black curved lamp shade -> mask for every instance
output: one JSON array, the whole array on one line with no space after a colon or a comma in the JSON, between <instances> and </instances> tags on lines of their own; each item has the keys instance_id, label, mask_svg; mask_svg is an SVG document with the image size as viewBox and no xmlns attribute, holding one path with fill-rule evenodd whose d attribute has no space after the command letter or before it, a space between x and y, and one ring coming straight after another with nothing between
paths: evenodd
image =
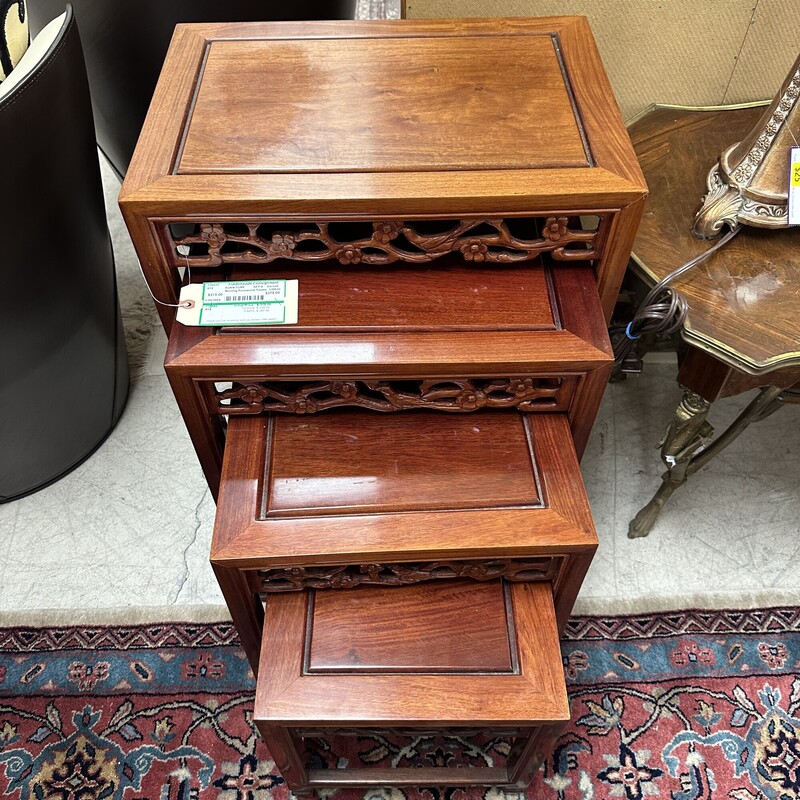
<instances>
[{"instance_id":1,"label":"black curved lamp shade","mask_svg":"<svg viewBox=\"0 0 800 800\"><path fill-rule=\"evenodd\" d=\"M117 301L113 256L107 227L90 103L79 34L69 7L58 36L31 73L0 101L0 151L3 155L0 189L4 233L0 266L4 301L0 329L0 503L42 488L78 465L105 439L123 411L128 385L127 363Z\"/></svg>"},{"instance_id":2,"label":"black curved lamp shade","mask_svg":"<svg viewBox=\"0 0 800 800\"><path fill-rule=\"evenodd\" d=\"M83 41L95 116L98 143L120 176L126 172L148 108L176 24L186 22L327 19L345 19L354 17L356 0L296 0L280 3L255 0L92 0L73 0ZM63 0L29 0L30 27L33 34L63 9Z\"/></svg>"}]
</instances>

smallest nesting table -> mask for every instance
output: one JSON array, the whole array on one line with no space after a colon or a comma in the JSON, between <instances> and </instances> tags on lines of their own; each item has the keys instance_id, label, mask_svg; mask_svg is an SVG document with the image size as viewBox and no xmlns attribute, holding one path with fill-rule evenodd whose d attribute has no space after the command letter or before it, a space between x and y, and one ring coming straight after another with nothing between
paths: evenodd
<instances>
[{"instance_id":1,"label":"smallest nesting table","mask_svg":"<svg viewBox=\"0 0 800 800\"><path fill-rule=\"evenodd\" d=\"M287 593L271 598L267 604L262 662L267 665L259 679L255 704L255 721L284 777L295 788L391 785L526 785L570 715L549 585L542 583L469 582L455 580L392 588L374 587L345 591L334 589ZM377 745L391 740L400 755L363 768L342 767L342 763L358 763L356 755L372 737ZM443 739L472 743L458 756L430 758Z\"/></svg>"}]
</instances>

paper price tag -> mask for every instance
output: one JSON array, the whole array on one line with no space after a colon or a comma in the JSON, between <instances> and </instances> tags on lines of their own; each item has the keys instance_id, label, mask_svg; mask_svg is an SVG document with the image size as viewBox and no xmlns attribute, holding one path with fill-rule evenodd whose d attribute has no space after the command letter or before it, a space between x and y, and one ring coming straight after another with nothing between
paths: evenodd
<instances>
[{"instance_id":1,"label":"paper price tag","mask_svg":"<svg viewBox=\"0 0 800 800\"><path fill-rule=\"evenodd\" d=\"M180 296L181 305L176 314L177 321L187 326L223 326L244 325L248 326L296 324L298 319L298 280L258 280L247 281L210 282L201 284L191 284L183 287Z\"/></svg>"},{"instance_id":2,"label":"paper price tag","mask_svg":"<svg viewBox=\"0 0 800 800\"><path fill-rule=\"evenodd\" d=\"M202 284L203 288L202 299L204 305L225 304L260 303L286 300L286 280L259 280L253 281L209 282Z\"/></svg>"},{"instance_id":3,"label":"paper price tag","mask_svg":"<svg viewBox=\"0 0 800 800\"><path fill-rule=\"evenodd\" d=\"M790 169L788 189L788 225L800 225L800 147L792 147L790 150Z\"/></svg>"}]
</instances>

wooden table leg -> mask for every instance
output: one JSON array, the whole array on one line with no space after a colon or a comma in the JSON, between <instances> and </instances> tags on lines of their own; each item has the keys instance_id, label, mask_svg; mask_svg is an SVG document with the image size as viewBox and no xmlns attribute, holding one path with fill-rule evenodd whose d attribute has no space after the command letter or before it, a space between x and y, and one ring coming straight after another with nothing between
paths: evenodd
<instances>
[{"instance_id":1,"label":"wooden table leg","mask_svg":"<svg viewBox=\"0 0 800 800\"><path fill-rule=\"evenodd\" d=\"M294 795L305 797L314 797L313 791L309 786L309 775L305 764L306 760L305 749L301 738L291 734L287 728L276 726L259 725L259 730L279 771Z\"/></svg>"},{"instance_id":2,"label":"wooden table leg","mask_svg":"<svg viewBox=\"0 0 800 800\"><path fill-rule=\"evenodd\" d=\"M763 419L777 409L782 401L783 388L776 386L768 386L760 389L759 393L724 432L708 445L714 429L705 421L711 403L687 388L663 440L661 454L668 468L662 477L662 483L651 500L637 514L630 524L628 535L630 539L647 535L658 517L663 506L676 489L683 485L689 477L703 467L716 455L727 447L753 422Z\"/></svg>"}]
</instances>

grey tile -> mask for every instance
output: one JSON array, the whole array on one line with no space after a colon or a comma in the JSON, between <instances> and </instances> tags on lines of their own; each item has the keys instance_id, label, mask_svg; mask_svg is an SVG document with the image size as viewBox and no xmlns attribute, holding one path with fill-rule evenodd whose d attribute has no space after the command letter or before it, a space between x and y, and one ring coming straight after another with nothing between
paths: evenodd
<instances>
[{"instance_id":1,"label":"grey tile","mask_svg":"<svg viewBox=\"0 0 800 800\"><path fill-rule=\"evenodd\" d=\"M220 602L207 559L214 509L190 443L164 377L144 377L133 386L129 403L117 428L99 450L80 467L49 488L11 504L16 515L0 582L0 608L11 609L165 605L175 602ZM205 548L205 564L195 555Z\"/></svg>"},{"instance_id":2,"label":"grey tile","mask_svg":"<svg viewBox=\"0 0 800 800\"><path fill-rule=\"evenodd\" d=\"M614 407L615 473L604 478L605 487L593 485L603 474L585 473L590 496L607 496L609 484L614 483L614 507L596 514L599 535L612 528L614 540L614 572L617 599L634 601L667 595L677 608L702 596L708 604L734 602L737 595L746 604L749 592L797 591L800 581L788 565L799 551L797 534L800 515L800 472L798 465L800 438L796 407L786 407L768 419L753 426L673 495L648 537L631 541L627 536L628 521L656 490L664 468L655 447L680 397L673 365L649 364L643 376L609 387L603 404ZM709 419L719 432L732 421L753 395L721 400L713 405ZM611 574L612 565L603 558L581 597L585 601L601 598L596 588L603 583L604 573ZM593 436L603 434L603 427L596 427Z\"/></svg>"}]
</instances>

